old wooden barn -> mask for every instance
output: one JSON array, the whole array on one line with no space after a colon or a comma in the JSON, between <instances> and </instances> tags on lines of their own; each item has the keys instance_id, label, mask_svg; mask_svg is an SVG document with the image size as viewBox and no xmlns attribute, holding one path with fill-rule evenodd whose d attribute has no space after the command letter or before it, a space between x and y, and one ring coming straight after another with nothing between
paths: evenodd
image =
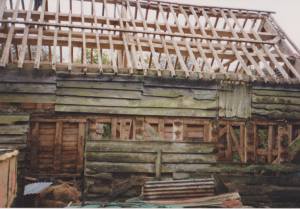
<instances>
[{"instance_id":1,"label":"old wooden barn","mask_svg":"<svg viewBox=\"0 0 300 209\"><path fill-rule=\"evenodd\" d=\"M141 184L140 177L175 177L200 173L220 172L221 165L265 165L284 164L293 160L288 150L300 136L300 51L279 26L272 16L272 12L251 10L188 5L152 0L43 0L39 6L32 0L0 0L0 147L19 149L19 178L30 176L41 178L75 178L84 180L83 188L85 199L91 200L120 195L125 184L136 188Z\"/></svg>"}]
</instances>

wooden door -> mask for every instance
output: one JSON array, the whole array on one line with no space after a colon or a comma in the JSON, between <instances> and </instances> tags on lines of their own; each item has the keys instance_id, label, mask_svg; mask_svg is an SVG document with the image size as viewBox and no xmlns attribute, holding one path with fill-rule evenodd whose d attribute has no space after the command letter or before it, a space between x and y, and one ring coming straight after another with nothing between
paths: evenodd
<instances>
[{"instance_id":1,"label":"wooden door","mask_svg":"<svg viewBox=\"0 0 300 209\"><path fill-rule=\"evenodd\" d=\"M47 175L69 176L80 175L83 169L83 158L84 148L85 128L86 122L83 120L71 120L53 119L49 120L43 119L39 119L31 121L31 130L29 140L28 142L29 146L30 173L40 176Z\"/></svg>"}]
</instances>

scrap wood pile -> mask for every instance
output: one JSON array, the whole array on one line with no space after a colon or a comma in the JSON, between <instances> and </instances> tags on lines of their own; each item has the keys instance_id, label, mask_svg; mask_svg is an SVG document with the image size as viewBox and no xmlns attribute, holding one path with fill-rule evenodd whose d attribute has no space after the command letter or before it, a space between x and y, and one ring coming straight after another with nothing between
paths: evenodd
<instances>
[{"instance_id":1,"label":"scrap wood pile","mask_svg":"<svg viewBox=\"0 0 300 209\"><path fill-rule=\"evenodd\" d=\"M235 192L230 193L216 194L218 185L216 178L204 178L200 179L175 180L155 181L146 181L143 187L141 196L129 199L124 202L95 202L91 201L80 204L77 203L69 205L69 207L76 208L80 207L87 208L102 208L106 207L131 208L188 208L207 207L228 208L243 207L239 193Z\"/></svg>"},{"instance_id":2,"label":"scrap wood pile","mask_svg":"<svg viewBox=\"0 0 300 209\"><path fill-rule=\"evenodd\" d=\"M178 207L225 207L229 208L234 207L242 207L242 204L240 196L238 193L228 193L216 195L215 192L215 188L216 186L214 178L204 178L200 179L180 180L156 181L150 181L146 182L143 188L142 194L142 198L144 202L153 204L164 205L174 205Z\"/></svg>"},{"instance_id":3,"label":"scrap wood pile","mask_svg":"<svg viewBox=\"0 0 300 209\"><path fill-rule=\"evenodd\" d=\"M54 185L51 186L44 190L40 193L39 194L36 201L36 206L39 207L65 207L70 203L79 203L80 201L80 195L81 195L77 188L73 185L69 183L65 182L61 182L61 183Z\"/></svg>"}]
</instances>

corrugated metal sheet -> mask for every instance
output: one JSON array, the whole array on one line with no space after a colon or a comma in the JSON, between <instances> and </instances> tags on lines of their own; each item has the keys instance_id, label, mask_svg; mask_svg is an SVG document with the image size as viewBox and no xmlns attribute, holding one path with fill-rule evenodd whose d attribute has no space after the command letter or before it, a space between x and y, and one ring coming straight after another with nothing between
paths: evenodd
<instances>
[{"instance_id":1,"label":"corrugated metal sheet","mask_svg":"<svg viewBox=\"0 0 300 209\"><path fill-rule=\"evenodd\" d=\"M37 194L41 192L53 184L52 182L36 182L38 183L34 183L26 185L24 191L24 195Z\"/></svg>"}]
</instances>

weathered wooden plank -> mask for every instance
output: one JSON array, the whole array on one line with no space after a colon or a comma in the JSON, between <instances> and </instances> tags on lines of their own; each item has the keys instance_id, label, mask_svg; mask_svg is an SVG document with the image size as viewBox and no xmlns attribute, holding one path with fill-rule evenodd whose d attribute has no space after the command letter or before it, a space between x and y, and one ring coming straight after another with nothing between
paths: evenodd
<instances>
[{"instance_id":1,"label":"weathered wooden plank","mask_svg":"<svg viewBox=\"0 0 300 209\"><path fill-rule=\"evenodd\" d=\"M76 168L77 172L82 172L83 168L84 150L85 131L85 123L79 123L78 126L79 131L78 129L77 147L77 159Z\"/></svg>"},{"instance_id":2,"label":"weathered wooden plank","mask_svg":"<svg viewBox=\"0 0 300 209\"><path fill-rule=\"evenodd\" d=\"M300 93L298 89L298 91L289 91L288 87L285 91L283 90L278 90L274 88L274 89L267 90L261 89L263 90L259 89L252 90L252 94L259 96L270 96L287 97L296 97L296 98L300 97Z\"/></svg>"},{"instance_id":3,"label":"weathered wooden plank","mask_svg":"<svg viewBox=\"0 0 300 209\"><path fill-rule=\"evenodd\" d=\"M165 88L163 87L186 89L186 88L191 89L189 88L195 89L214 90L218 89L217 88L217 83L213 81L210 82L206 81L193 80L175 79L177 78L170 79L166 79L160 78L162 79L157 79L145 78L144 81L144 86L149 87L160 87Z\"/></svg>"},{"instance_id":4,"label":"weathered wooden plank","mask_svg":"<svg viewBox=\"0 0 300 209\"><path fill-rule=\"evenodd\" d=\"M197 100L215 100L216 98L216 92L215 90L195 89L192 90L188 89L179 89L169 88L149 87L145 87L143 90L143 95L148 96L164 97L169 98L177 98L182 96L193 95L193 98Z\"/></svg>"},{"instance_id":5,"label":"weathered wooden plank","mask_svg":"<svg viewBox=\"0 0 300 209\"><path fill-rule=\"evenodd\" d=\"M0 134L3 135L19 135L26 134L28 131L29 126L27 125L9 125L7 126L3 125L5 126L0 126Z\"/></svg>"},{"instance_id":6,"label":"weathered wooden plank","mask_svg":"<svg viewBox=\"0 0 300 209\"><path fill-rule=\"evenodd\" d=\"M118 82L106 81L108 82L102 81L82 81L64 80L60 80L57 82L57 86L60 87L80 88L89 89L93 89L120 90L126 90L141 91L142 89L142 83L132 82L128 79L128 81L126 82Z\"/></svg>"},{"instance_id":7,"label":"weathered wooden plank","mask_svg":"<svg viewBox=\"0 0 300 209\"><path fill-rule=\"evenodd\" d=\"M183 96L187 94L190 94L190 92L186 90L181 90L175 89L177 90L170 88L150 88L148 87L143 89L143 95L148 96L162 97L171 98L177 98Z\"/></svg>"},{"instance_id":8,"label":"weathered wooden plank","mask_svg":"<svg viewBox=\"0 0 300 209\"><path fill-rule=\"evenodd\" d=\"M106 140L104 141L90 142L86 145L87 152L91 151L96 152L136 152L149 153L155 152L159 149L161 149L163 153L212 153L214 150L214 145L207 143L181 143L177 142L157 141L122 141L112 140L114 141Z\"/></svg>"},{"instance_id":9,"label":"weathered wooden plank","mask_svg":"<svg viewBox=\"0 0 300 209\"><path fill-rule=\"evenodd\" d=\"M32 83L38 83L47 84L45 83L52 84L50 83L55 84L56 82L56 76L53 71L49 70L43 70L39 71L33 70L27 70L19 71L21 70L16 70L8 69L10 70L2 69L1 72L0 82L13 82Z\"/></svg>"},{"instance_id":10,"label":"weathered wooden plank","mask_svg":"<svg viewBox=\"0 0 300 209\"><path fill-rule=\"evenodd\" d=\"M161 177L162 161L162 153L160 149L158 150L157 150L155 162L155 177L158 179L162 178Z\"/></svg>"},{"instance_id":11,"label":"weathered wooden plank","mask_svg":"<svg viewBox=\"0 0 300 209\"><path fill-rule=\"evenodd\" d=\"M106 186L106 187L102 185L101 186L95 185L90 185L89 187L88 185L87 191L89 194L93 193L91 194L104 195L110 195L111 193L111 188Z\"/></svg>"},{"instance_id":12,"label":"weathered wooden plank","mask_svg":"<svg viewBox=\"0 0 300 209\"><path fill-rule=\"evenodd\" d=\"M280 111L284 113L285 112L287 113L292 112L299 113L300 111L300 106L296 104L295 105L293 104L259 104L253 103L252 105L252 109L262 109L268 111L276 110Z\"/></svg>"},{"instance_id":13,"label":"weathered wooden plank","mask_svg":"<svg viewBox=\"0 0 300 209\"><path fill-rule=\"evenodd\" d=\"M300 105L300 98L295 97L291 96L281 97L273 95L274 96L260 96L252 95L252 103L265 104L274 104L291 105Z\"/></svg>"},{"instance_id":14,"label":"weathered wooden plank","mask_svg":"<svg viewBox=\"0 0 300 209\"><path fill-rule=\"evenodd\" d=\"M15 25L13 22L8 29L7 36L5 43L2 47L2 55L0 61L0 65L1 67L5 67L8 62L10 53L11 46L15 31ZM16 21L18 15L18 11L20 4L20 0L17 0L15 4L15 8L13 10L12 20L15 21Z\"/></svg>"},{"instance_id":15,"label":"weathered wooden plank","mask_svg":"<svg viewBox=\"0 0 300 209\"><path fill-rule=\"evenodd\" d=\"M74 96L87 97L91 97L98 98L96 97L103 98L116 98L125 99L136 100L141 99L141 92L137 91L117 90L96 89L90 89L72 88L59 88L56 93L61 96Z\"/></svg>"},{"instance_id":16,"label":"weathered wooden plank","mask_svg":"<svg viewBox=\"0 0 300 209\"><path fill-rule=\"evenodd\" d=\"M13 94L6 94L2 93L1 95L0 93L0 101L6 103L45 103L55 103L56 96L51 94L19 94L21 93Z\"/></svg>"},{"instance_id":17,"label":"weathered wooden plank","mask_svg":"<svg viewBox=\"0 0 300 209\"><path fill-rule=\"evenodd\" d=\"M154 173L155 169L155 167L154 163L150 164L138 163L132 164L134 163L106 163L90 162L86 162L85 164L88 169L93 171L100 172L111 172L122 173L126 172L131 173ZM89 173L88 171L87 169L87 173Z\"/></svg>"},{"instance_id":18,"label":"weathered wooden plank","mask_svg":"<svg viewBox=\"0 0 300 209\"><path fill-rule=\"evenodd\" d=\"M219 105L220 109L219 114L222 117L233 117L248 118L251 114L251 98L249 92L249 88L246 86L242 85L236 86L230 85L226 85L222 87L222 89L218 92L219 100Z\"/></svg>"},{"instance_id":19,"label":"weathered wooden plank","mask_svg":"<svg viewBox=\"0 0 300 209\"><path fill-rule=\"evenodd\" d=\"M87 152L86 155L86 161L107 162L132 163L154 163L155 161L156 154L154 153L130 153L118 152L120 153L112 152ZM201 163L212 163L216 162L216 159L215 154L191 154L187 153L183 154L177 154L163 153L162 156L162 162L165 163L175 163L173 164L180 163L194 164Z\"/></svg>"},{"instance_id":20,"label":"weathered wooden plank","mask_svg":"<svg viewBox=\"0 0 300 209\"><path fill-rule=\"evenodd\" d=\"M0 135L0 144L25 144L26 142L26 136L22 135L21 136L7 135Z\"/></svg>"},{"instance_id":21,"label":"weathered wooden plank","mask_svg":"<svg viewBox=\"0 0 300 209\"><path fill-rule=\"evenodd\" d=\"M29 120L29 115L0 115L0 124L4 124L8 125L9 124L13 124L17 122L28 122Z\"/></svg>"},{"instance_id":22,"label":"weathered wooden plank","mask_svg":"<svg viewBox=\"0 0 300 209\"><path fill-rule=\"evenodd\" d=\"M8 179L10 174L9 169L9 160L2 161L2 159L0 165L1 172L0 185L1 183L0 192L0 201L1 199L0 206L3 207L8 207L8 197L7 193L8 189Z\"/></svg>"},{"instance_id":23,"label":"weathered wooden plank","mask_svg":"<svg viewBox=\"0 0 300 209\"><path fill-rule=\"evenodd\" d=\"M252 108L252 115L262 116L265 117L270 118L283 119L299 119L300 117L300 113L298 112L289 111L285 112L277 110L270 110L260 109Z\"/></svg>"},{"instance_id":24,"label":"weathered wooden plank","mask_svg":"<svg viewBox=\"0 0 300 209\"><path fill-rule=\"evenodd\" d=\"M0 149L9 149L16 150L14 149L20 150L24 149L28 146L25 144L10 144L0 143Z\"/></svg>"},{"instance_id":25,"label":"weathered wooden plank","mask_svg":"<svg viewBox=\"0 0 300 209\"><path fill-rule=\"evenodd\" d=\"M194 99L197 100L217 100L217 91L199 90L193 90L194 94Z\"/></svg>"},{"instance_id":26,"label":"weathered wooden plank","mask_svg":"<svg viewBox=\"0 0 300 209\"><path fill-rule=\"evenodd\" d=\"M51 141L51 145L54 144L53 161L53 165L54 169L56 172L60 172L61 168L62 152L62 129L63 123L60 121L56 123L56 128L50 131L54 133L50 133L53 135L55 134L55 138L54 136L52 143ZM40 136L41 138L42 130L44 129L40 129ZM40 143L40 146L42 146L42 140Z\"/></svg>"},{"instance_id":27,"label":"weathered wooden plank","mask_svg":"<svg viewBox=\"0 0 300 209\"><path fill-rule=\"evenodd\" d=\"M144 108L142 107L160 108L164 107L166 108L195 109L212 110L216 109L217 105L217 101L198 101L194 100L192 96L185 96L178 98L174 99L170 98L163 98L143 97L139 100L112 99L104 98L83 98L68 96L59 96L57 99L57 104L63 104L91 106L117 107L127 107Z\"/></svg>"},{"instance_id":28,"label":"weathered wooden plank","mask_svg":"<svg viewBox=\"0 0 300 209\"><path fill-rule=\"evenodd\" d=\"M148 163L110 163L90 162L86 162L86 167L97 172L101 172L130 173L154 173L155 171L155 166L152 162L152 164ZM189 173L200 171L209 171L213 166L214 165L206 164L162 164L162 168L161 172L164 173L168 173L179 172L183 171Z\"/></svg>"},{"instance_id":29,"label":"weathered wooden plank","mask_svg":"<svg viewBox=\"0 0 300 209\"><path fill-rule=\"evenodd\" d=\"M39 93L50 94L54 94L56 90L56 85L52 84L39 84L25 83L27 84L19 83L0 83L0 92L3 93L34 93L38 94Z\"/></svg>"},{"instance_id":30,"label":"weathered wooden plank","mask_svg":"<svg viewBox=\"0 0 300 209\"><path fill-rule=\"evenodd\" d=\"M274 85L268 84L270 85L264 84L266 85L253 85L252 88L254 91L273 91L271 92L276 91L276 92L278 91L282 91L286 92L284 91L293 92L299 92L299 85L279 85L281 86L277 85L273 84Z\"/></svg>"},{"instance_id":31,"label":"weathered wooden plank","mask_svg":"<svg viewBox=\"0 0 300 209\"><path fill-rule=\"evenodd\" d=\"M165 116L174 116L179 117L183 116L188 117L216 117L217 115L217 111L215 110L203 110L191 109L157 108L149 108L127 107L102 107L96 106L72 105L61 105L57 104L59 105L55 105L55 111L58 112L71 112L92 113L115 114L139 115L150 116L158 116L156 115Z\"/></svg>"}]
</instances>

